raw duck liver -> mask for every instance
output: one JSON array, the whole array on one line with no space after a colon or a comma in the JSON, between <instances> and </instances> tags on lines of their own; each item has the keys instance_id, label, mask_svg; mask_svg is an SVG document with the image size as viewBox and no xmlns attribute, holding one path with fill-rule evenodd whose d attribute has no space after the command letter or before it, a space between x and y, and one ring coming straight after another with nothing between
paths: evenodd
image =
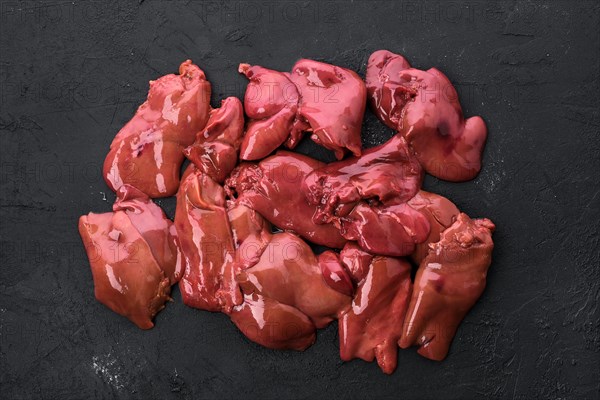
<instances>
[{"instance_id":1,"label":"raw duck liver","mask_svg":"<svg viewBox=\"0 0 600 400\"><path fill-rule=\"evenodd\" d=\"M124 184L131 184L152 198L167 197L175 194L179 185L180 168L184 158L182 150L194 142L197 132L205 126L209 116L211 87L201 69L188 60L179 67L179 75L169 74L151 82L147 100L140 106L132 119L121 129L112 142L103 167L103 176L108 186L115 191Z\"/></svg>"},{"instance_id":2,"label":"raw duck liver","mask_svg":"<svg viewBox=\"0 0 600 400\"><path fill-rule=\"evenodd\" d=\"M314 218L316 223L330 222L336 217L345 217L360 200L374 200L382 204L401 204L412 198L420 189L423 177L422 168L403 137L395 134L390 140L379 146L366 150L361 157L350 157L342 161L334 162L317 169L307 175L302 185L303 192L309 202L317 207L317 213Z\"/></svg>"},{"instance_id":3,"label":"raw duck liver","mask_svg":"<svg viewBox=\"0 0 600 400\"><path fill-rule=\"evenodd\" d=\"M441 233L453 224L460 212L454 203L442 196L421 190L416 196L409 200L407 204L412 208L420 212L427 218L430 228L427 238L422 242L415 245L415 250L411 255L412 260L418 265L427 254L429 250L429 244L439 242Z\"/></svg>"},{"instance_id":4,"label":"raw duck liver","mask_svg":"<svg viewBox=\"0 0 600 400\"><path fill-rule=\"evenodd\" d=\"M180 282L180 289L184 303L189 306L209 311L230 311L233 306L241 304L242 296L235 281L234 245L225 203L225 194L223 188L206 174L191 165L190 170L181 184L177 196L175 224L180 239L181 249L186 265L184 274Z\"/></svg>"},{"instance_id":5,"label":"raw duck liver","mask_svg":"<svg viewBox=\"0 0 600 400\"><path fill-rule=\"evenodd\" d=\"M117 192L117 200L113 206L113 212L98 214L91 213L79 218L79 231L85 245L92 271L96 299L115 312L128 318L143 330L154 327L152 320L157 313L164 308L166 301L170 299L170 287L180 279L182 272L182 265L176 231L171 221L167 219L163 211L143 193L128 185L122 185Z\"/></svg>"},{"instance_id":6,"label":"raw duck liver","mask_svg":"<svg viewBox=\"0 0 600 400\"><path fill-rule=\"evenodd\" d=\"M401 336L403 323L411 292L410 264L402 259L388 257L376 256L371 259L366 276L360 281L351 306L341 316L338 324L340 345L340 358L346 361L357 358L372 362L375 357L383 373L390 374L396 369L398 347L397 342Z\"/></svg>"},{"instance_id":7,"label":"raw duck liver","mask_svg":"<svg viewBox=\"0 0 600 400\"><path fill-rule=\"evenodd\" d=\"M438 178L450 181L464 181L472 179L477 175L481 167L481 157L487 134L486 124L481 117L464 118L455 88L444 74L435 68L424 71L412 68L407 60L403 57L385 50L378 50L369 57L366 79L369 103L374 112L385 124L399 132L409 143L426 172Z\"/></svg>"},{"instance_id":8,"label":"raw duck liver","mask_svg":"<svg viewBox=\"0 0 600 400\"><path fill-rule=\"evenodd\" d=\"M317 257L306 243L294 234L284 232L275 234L255 265L245 270L238 275L238 280L244 294L258 293L269 298L296 308L308 316L317 328L321 328L337 318L338 314L350 304L351 298L329 287L323 278Z\"/></svg>"},{"instance_id":9,"label":"raw duck liver","mask_svg":"<svg viewBox=\"0 0 600 400\"><path fill-rule=\"evenodd\" d=\"M415 246L426 239L430 228L427 217L405 204L419 192L423 177L422 168L403 137L397 133L384 144L367 150L359 157L351 157L341 161L331 163L315 170L307 175L302 184L303 191L309 203L318 208L312 219L317 223L332 223L340 229L340 233L345 239L355 241L365 250L375 254L394 256L405 256L414 252Z\"/></svg>"},{"instance_id":10,"label":"raw duck liver","mask_svg":"<svg viewBox=\"0 0 600 400\"><path fill-rule=\"evenodd\" d=\"M418 353L433 360L443 360L462 319L483 292L491 259L493 223L487 219L471 219L446 198L421 190L424 171L451 182L472 179L478 172L487 130L481 117L464 118L454 89L446 77L436 69L416 70L401 56L379 50L369 58L366 86L353 71L311 60L299 60L289 74L241 63L239 70L249 78L244 105L235 97L226 98L216 110L209 107L210 87L202 71L188 60L181 65L180 75L167 75L152 83L148 98L130 122L116 135L102 173L117 196L112 213L82 215L79 227L91 263L97 300L145 329L153 327L152 320L169 299L171 285L179 281L184 304L199 309L225 313L249 340L272 349L304 350L315 342L317 330L338 319L341 360L376 360L384 373L390 374L396 369L398 347L418 346ZM362 152L360 132L367 96L378 117L398 132L384 144ZM270 155L283 145L293 149L308 131L315 142L334 152L339 161L326 164L306 156L281 150ZM172 195L177 190L176 218L173 224L150 198ZM408 260L409 256L419 267L413 284ZM317 255L306 241L331 248ZM191 162L180 179L178 174L185 155Z\"/></svg>"},{"instance_id":11,"label":"raw duck liver","mask_svg":"<svg viewBox=\"0 0 600 400\"><path fill-rule=\"evenodd\" d=\"M210 115L206 127L198 132L194 143L183 151L185 156L198 168L218 183L222 183L237 164L239 151L244 131L244 122L243 107L239 99L232 96L222 101L221 107L210 111Z\"/></svg>"},{"instance_id":12,"label":"raw duck liver","mask_svg":"<svg viewBox=\"0 0 600 400\"><path fill-rule=\"evenodd\" d=\"M329 250L322 253L318 257L318 262L324 280L329 287L339 292L348 296L353 296L354 292L354 286L350 274L342 265L338 255L333 251Z\"/></svg>"},{"instance_id":13,"label":"raw duck liver","mask_svg":"<svg viewBox=\"0 0 600 400\"><path fill-rule=\"evenodd\" d=\"M430 225L423 213L415 210L406 204L388 205L390 206L372 205L362 201L353 209L347 217L340 218L339 223L341 233L344 238L355 241L365 250L375 254L393 256L406 256L412 254L418 244L424 242L428 236L430 229Z\"/></svg>"},{"instance_id":14,"label":"raw duck liver","mask_svg":"<svg viewBox=\"0 0 600 400\"><path fill-rule=\"evenodd\" d=\"M226 186L230 197L235 198L237 203L245 205L255 210L280 229L292 231L313 243L335 248L342 248L346 241L340 234L337 228L331 224L315 224L312 219L318 207L309 204L302 194L300 188L305 177L315 169L326 164L306 156L285 151L280 151L275 155L263 160L259 163L241 163L226 181Z\"/></svg>"},{"instance_id":15,"label":"raw duck liver","mask_svg":"<svg viewBox=\"0 0 600 400\"><path fill-rule=\"evenodd\" d=\"M257 160L266 157L283 144L292 149L297 145L305 132L311 132L311 139L335 153L336 158L341 159L348 151L359 157L361 153L361 130L366 101L366 89L363 81L355 72L336 66L311 60L301 59L293 67L291 73L280 72L246 64L240 64L239 71L249 79L244 100L245 113L250 119L241 151L240 158L244 160Z\"/></svg>"},{"instance_id":16,"label":"raw duck liver","mask_svg":"<svg viewBox=\"0 0 600 400\"><path fill-rule=\"evenodd\" d=\"M256 293L244 295L244 302L240 305L235 307L230 316L231 320L247 338L268 348L275 349L304 350L313 344L316 338L316 328L309 318L296 308L276 301Z\"/></svg>"},{"instance_id":17,"label":"raw duck liver","mask_svg":"<svg viewBox=\"0 0 600 400\"><path fill-rule=\"evenodd\" d=\"M310 318L293 306L281 303L276 300L266 297L257 291L253 290L243 294L243 303L234 307L229 314L232 321L247 338L263 346L274 349L304 350L315 342L316 334L316 329ZM257 264L272 238L270 224L261 216L253 210L245 206L237 204L232 204L228 211L236 252L235 261L240 271L245 270Z\"/></svg>"},{"instance_id":18,"label":"raw duck liver","mask_svg":"<svg viewBox=\"0 0 600 400\"><path fill-rule=\"evenodd\" d=\"M490 265L493 246L491 235L495 228L494 224L488 219L471 219L462 212L450 227L442 232L440 241L430 245L429 253L421 262L414 283L414 287L399 346L405 348L414 345L419 346L418 353L431 360L441 360L445 358L460 322L479 298L485 288L487 272Z\"/></svg>"},{"instance_id":19,"label":"raw duck liver","mask_svg":"<svg viewBox=\"0 0 600 400\"><path fill-rule=\"evenodd\" d=\"M223 101L220 108L212 110L206 127L196 135L196 139L193 144L185 149L184 153L192 162L185 172L177 195L175 225L180 237L181 247L186 263L186 268L180 287L184 303L193 307L210 311L230 312L233 306L241 304L242 296L235 279L237 268L234 258L235 250L233 234L230 227L223 188L220 184L236 165L238 160L238 150L243 136L243 114L241 102L237 98L231 97Z\"/></svg>"}]
</instances>

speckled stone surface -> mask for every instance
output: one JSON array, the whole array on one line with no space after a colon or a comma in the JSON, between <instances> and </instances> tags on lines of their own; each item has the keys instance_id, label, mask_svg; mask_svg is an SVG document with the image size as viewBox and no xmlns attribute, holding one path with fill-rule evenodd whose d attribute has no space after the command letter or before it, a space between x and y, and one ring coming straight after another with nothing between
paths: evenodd
<instances>
[{"instance_id":1,"label":"speckled stone surface","mask_svg":"<svg viewBox=\"0 0 600 400\"><path fill-rule=\"evenodd\" d=\"M596 399L600 397L599 232L600 111L600 7L596 1L444 1L264 2L147 1L140 2L2 1L0 31L0 261L0 398L141 398L251 398L538 399ZM247 81L236 72L239 61L287 71L299 57L314 58L364 72L369 53L382 47L405 55L418 68L440 67L457 86L466 115L482 115L490 126L481 175L470 183L452 184L427 177L424 188L449 197L469 215L490 217L496 224L494 259L486 292L462 324L447 359L440 364L419 357L413 349L400 351L398 370L391 376L383 375L375 363L343 362L338 358L337 325L319 332L316 345L301 353L268 350L251 343L238 332L227 317L185 307L176 288L173 303L157 316L155 329L142 331L94 300L91 273L76 227L80 214L109 211L114 198L101 178L101 166L112 138L146 96L148 80L173 72L186 57L201 65L213 85L213 106L226 95L242 96ZM369 146L383 142L392 134L369 111L364 123L364 142ZM305 140L300 151L330 161L332 156ZM175 201L169 199L159 202L172 217Z\"/></svg>"}]
</instances>

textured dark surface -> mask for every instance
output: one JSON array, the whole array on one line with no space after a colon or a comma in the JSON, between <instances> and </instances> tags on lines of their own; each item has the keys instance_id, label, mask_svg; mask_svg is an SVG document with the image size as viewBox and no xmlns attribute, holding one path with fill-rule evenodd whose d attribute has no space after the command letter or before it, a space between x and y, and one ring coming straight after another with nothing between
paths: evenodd
<instances>
[{"instance_id":1,"label":"textured dark surface","mask_svg":"<svg viewBox=\"0 0 600 400\"><path fill-rule=\"evenodd\" d=\"M599 5L594 1L497 2L467 1L417 3L404 1L306 2L217 2L148 0L141 2L2 2L0 31L1 73L0 147L1 151L0 398L222 398L371 397L411 399L472 398L599 398L600 362L599 268L600 74ZM382 47L404 54L419 68L440 67L457 86L466 115L483 115L490 129L482 173L471 183L451 184L427 178L425 187L449 197L471 216L487 216L497 224L496 245L487 290L461 326L447 359L440 364L420 358L413 349L400 352L398 369L393 376L383 376L375 363L339 361L336 324L319 333L317 343L303 353L269 351L246 340L225 317L184 307L177 288L174 302L158 315L156 328L144 332L96 302L88 263L75 226L81 213L109 211L113 198L101 178L101 164L112 138L146 96L148 80L175 71L182 60L190 57L205 70L214 87L213 105L226 95L242 95L246 81L236 71L239 61L287 71L300 56L323 60L364 72L369 53ZM370 114L366 117L364 139L367 145L379 143L392 134ZM324 154L307 142L302 149L321 158ZM174 201L160 202L172 216Z\"/></svg>"}]
</instances>

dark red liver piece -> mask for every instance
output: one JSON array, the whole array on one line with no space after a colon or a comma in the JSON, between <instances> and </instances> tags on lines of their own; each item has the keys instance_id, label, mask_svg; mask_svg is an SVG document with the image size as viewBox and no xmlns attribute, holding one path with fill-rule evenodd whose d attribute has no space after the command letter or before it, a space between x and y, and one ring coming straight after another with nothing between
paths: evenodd
<instances>
[{"instance_id":1,"label":"dark red liver piece","mask_svg":"<svg viewBox=\"0 0 600 400\"><path fill-rule=\"evenodd\" d=\"M244 301L241 305L234 307L229 317L242 333L251 340L268 348L275 349L304 350L313 344L316 338L316 328L309 318L296 308L276 301L256 293L244 295Z\"/></svg>"},{"instance_id":2,"label":"dark red liver piece","mask_svg":"<svg viewBox=\"0 0 600 400\"><path fill-rule=\"evenodd\" d=\"M354 286L349 273L341 263L338 254L330 250L321 253L318 257L318 262L324 280L328 286L337 291L348 296L352 296L354 293Z\"/></svg>"},{"instance_id":3,"label":"dark red liver piece","mask_svg":"<svg viewBox=\"0 0 600 400\"><path fill-rule=\"evenodd\" d=\"M223 188L201 171L192 166L186 174L177 195L177 203L175 222L186 266L184 274L180 282L180 289L184 303L189 306L210 311L230 311L233 306L241 304L243 298L235 281L236 267L234 260L234 245L225 204L225 196Z\"/></svg>"},{"instance_id":4,"label":"dark red liver piece","mask_svg":"<svg viewBox=\"0 0 600 400\"><path fill-rule=\"evenodd\" d=\"M464 181L472 179L478 174L481 166L481 157L487 134L486 124L481 117L464 118L456 90L446 76L435 68L424 71L412 68L405 58L385 50L380 50L371 55L368 62L366 81L369 102L375 113L381 120L406 138L426 172L441 179L452 181Z\"/></svg>"},{"instance_id":5,"label":"dark red liver piece","mask_svg":"<svg viewBox=\"0 0 600 400\"><path fill-rule=\"evenodd\" d=\"M322 328L338 316L338 314L350 304L351 298L329 287L323 278L317 258L310 247L298 237L290 233L279 233L274 235L255 265L241 272L237 277L244 294L258 293L263 296L293 307L299 310L311 319L317 328Z\"/></svg>"},{"instance_id":6,"label":"dark red liver piece","mask_svg":"<svg viewBox=\"0 0 600 400\"><path fill-rule=\"evenodd\" d=\"M359 285L351 306L341 316L339 322L340 356L343 360L350 360L356 357L371 362L375 357L383 372L390 374L395 370L397 363L398 340L401 336L403 323L411 292L410 265L404 260L387 257L376 256L371 261L368 272Z\"/></svg>"},{"instance_id":7,"label":"dark red liver piece","mask_svg":"<svg viewBox=\"0 0 600 400\"><path fill-rule=\"evenodd\" d=\"M399 344L403 349L413 345L419 346L418 353L427 358L434 360L441 360L445 358L460 322L478 299L485 288L487 272L490 265L493 246L491 235L495 227L489 219L471 219L465 214L461 213L450 227L442 232L439 242L431 244L428 255L422 260L415 279L413 292Z\"/></svg>"},{"instance_id":8,"label":"dark red liver piece","mask_svg":"<svg viewBox=\"0 0 600 400\"><path fill-rule=\"evenodd\" d=\"M128 185L122 185L117 192L117 200L113 207L114 211L102 214L91 213L80 218L79 223L79 231L85 245L92 271L96 298L113 311L128 318L143 330L154 327L152 320L157 313L164 308L165 302L170 299L170 286L181 278L182 267L176 232L171 221L167 219L163 211L143 193Z\"/></svg>"},{"instance_id":9,"label":"dark red liver piece","mask_svg":"<svg viewBox=\"0 0 600 400\"><path fill-rule=\"evenodd\" d=\"M422 213L427 218L430 228L427 238L422 242L415 245L415 250L410 256L416 264L420 264L429 251L429 245L439 241L441 233L453 224L460 212L456 206L449 200L439 195L421 190L416 196L409 200L407 204L412 208Z\"/></svg>"},{"instance_id":10,"label":"dark red liver piece","mask_svg":"<svg viewBox=\"0 0 600 400\"><path fill-rule=\"evenodd\" d=\"M302 131L307 128L296 118L298 110L299 94L296 85L290 81L288 74L268 69L258 66L251 66L247 64L240 64L239 72L245 75L249 80L244 99L244 109L247 116L250 120L247 125L245 136L240 151L240 160L258 160L268 156L287 141L288 147L293 148L302 136Z\"/></svg>"},{"instance_id":11,"label":"dark red liver piece","mask_svg":"<svg viewBox=\"0 0 600 400\"><path fill-rule=\"evenodd\" d=\"M373 254L392 256L404 256L409 255L415 251L416 245L425 241L429 233L430 225L426 217L420 212L415 210L406 204L401 204L385 206L371 205L361 201L347 216L340 219L339 223L342 236L347 239L357 241L361 248Z\"/></svg>"},{"instance_id":12,"label":"dark red liver piece","mask_svg":"<svg viewBox=\"0 0 600 400\"><path fill-rule=\"evenodd\" d=\"M341 161L330 163L308 174L302 185L302 189L309 203L316 205L318 211L314 218L317 223L329 222L338 217L345 217L360 200L375 200L379 203L386 205L403 203L413 197L420 189L423 177L423 171L418 161L409 148L404 138L400 135L396 135L382 145L366 150L361 157L351 157Z\"/></svg>"},{"instance_id":13,"label":"dark red liver piece","mask_svg":"<svg viewBox=\"0 0 600 400\"><path fill-rule=\"evenodd\" d=\"M316 257L311 250L300 238L288 233L271 234L270 225L255 211L243 205L232 204L229 213L236 251L235 259L240 271L238 278L244 297L243 303L231 310L230 317L239 329L251 340L269 348L303 350L312 344L315 339L316 324L323 326L339 314L339 310L348 306L351 298L342 295L327 287L320 273Z\"/></svg>"},{"instance_id":14,"label":"dark red liver piece","mask_svg":"<svg viewBox=\"0 0 600 400\"><path fill-rule=\"evenodd\" d=\"M347 151L357 156L361 154L361 126L366 103L366 89L362 80L355 72L329 64L304 59L297 62L290 73L284 73L246 64L240 64L239 69L250 81L245 94L244 102L245 112L250 119L241 149L240 158L244 160L257 160L267 156L284 144L291 149L297 145L305 132L311 132L311 138L317 143L334 152L337 158L341 159Z\"/></svg>"},{"instance_id":15,"label":"dark red liver piece","mask_svg":"<svg viewBox=\"0 0 600 400\"><path fill-rule=\"evenodd\" d=\"M188 60L179 67L179 75L170 74L151 82L147 100L138 109L135 115L119 132L111 143L110 150L104 162L103 175L108 186L115 191L125 183L136 187L152 198L173 196L179 185L180 168L184 158L182 150L193 143L197 132L206 125L210 109L210 85L201 69Z\"/></svg>"},{"instance_id":16,"label":"dark red liver piece","mask_svg":"<svg viewBox=\"0 0 600 400\"><path fill-rule=\"evenodd\" d=\"M236 198L236 203L245 205L255 210L263 216L274 225L284 230L293 231L307 240L314 243L334 248L342 248L346 241L340 234L337 228L331 224L315 224L312 219L318 207L308 204L301 191L301 186L304 179L309 173L325 164L309 157L294 153L284 151L280 151L275 155L270 157L257 164L243 163L237 167L226 181L227 190L232 198Z\"/></svg>"},{"instance_id":17,"label":"dark red liver piece","mask_svg":"<svg viewBox=\"0 0 600 400\"><path fill-rule=\"evenodd\" d=\"M199 169L218 183L222 183L235 167L238 160L238 152L241 144L244 131L244 120L243 107L239 99L232 96L222 101L220 108L211 110L206 127L197 133L194 143L183 151L186 157Z\"/></svg>"},{"instance_id":18,"label":"dark red liver piece","mask_svg":"<svg viewBox=\"0 0 600 400\"><path fill-rule=\"evenodd\" d=\"M335 153L337 159L342 159L344 155L348 151L356 156L361 156L361 134L362 122L366 104L366 88L362 79L353 71L333 65L306 59L301 59L293 66L290 78L298 88L300 95L298 118L306 123L311 134L312 140Z\"/></svg>"},{"instance_id":19,"label":"dark red liver piece","mask_svg":"<svg viewBox=\"0 0 600 400\"><path fill-rule=\"evenodd\" d=\"M371 261L375 256L363 250L355 242L348 242L344 247L340 253L340 261L347 271L350 277L355 284L360 284L366 276L369 270Z\"/></svg>"}]
</instances>

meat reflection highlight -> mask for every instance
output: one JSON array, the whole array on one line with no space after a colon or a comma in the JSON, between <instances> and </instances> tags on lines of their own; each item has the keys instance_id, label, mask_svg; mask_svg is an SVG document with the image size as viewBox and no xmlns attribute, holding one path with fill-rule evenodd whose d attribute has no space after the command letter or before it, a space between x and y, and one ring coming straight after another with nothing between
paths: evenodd
<instances>
[{"instance_id":1,"label":"meat reflection highlight","mask_svg":"<svg viewBox=\"0 0 600 400\"><path fill-rule=\"evenodd\" d=\"M122 185L117 192L117 199L111 212L100 214L90 213L79 218L79 231L85 246L93 275L95 296L97 300L115 312L128 318L142 329L149 329L154 326L153 319L157 313L163 309L170 296L171 285L180 279L182 272L182 263L176 230L160 208L145 194L130 185Z\"/></svg>"},{"instance_id":2,"label":"meat reflection highlight","mask_svg":"<svg viewBox=\"0 0 600 400\"><path fill-rule=\"evenodd\" d=\"M368 62L366 81L369 102L376 115L388 126L398 131L409 143L426 172L441 179L452 181L464 181L472 179L479 173L483 148L487 137L487 127L482 118L478 116L465 119L454 86L444 74L435 68L424 71L412 68L407 60L400 55L384 50L378 50L371 55Z\"/></svg>"},{"instance_id":3,"label":"meat reflection highlight","mask_svg":"<svg viewBox=\"0 0 600 400\"><path fill-rule=\"evenodd\" d=\"M79 229L91 265L96 299L143 329L153 328L155 316L170 299L171 286L178 282L184 304L205 311L225 313L248 340L272 349L305 350L316 341L316 331L337 320L341 360L376 360L383 373L390 374L398 367L398 348L418 347L418 354L433 360L445 359L461 321L484 291L493 248L492 234L496 226L488 219L471 219L448 199L421 189L425 172L449 181L470 180L479 173L487 129L481 117L464 118L456 91L444 74L434 68L424 71L412 68L404 57L381 49L370 56L365 84L355 72L334 65L305 59L298 61L289 73L241 63L238 70L249 79L243 103L231 96L214 109L209 105L211 87L201 69L188 60L180 65L179 75L167 75L151 82L147 100L115 137L102 169L105 181L118 194L112 212L80 216ZM378 117L397 132L385 143L363 151L360 132L367 99ZM326 164L305 155L279 150L283 146L294 149L306 133L318 144L334 153L338 161ZM176 194L176 209L173 223L151 199ZM184 156L191 162L180 179ZM410 261L419 266L413 282Z\"/></svg>"},{"instance_id":4,"label":"meat reflection highlight","mask_svg":"<svg viewBox=\"0 0 600 400\"><path fill-rule=\"evenodd\" d=\"M366 88L361 78L353 71L326 63L303 59L298 61L292 68L292 73L275 71L263 67L240 63L239 72L245 75L249 80L244 99L245 112L250 119L241 151L241 160L257 160L268 156L284 143L291 150L299 143L305 132L310 132L312 140L326 148L333 151L337 159L341 159L348 151L357 156L361 155L361 128L366 102Z\"/></svg>"},{"instance_id":5,"label":"meat reflection highlight","mask_svg":"<svg viewBox=\"0 0 600 400\"><path fill-rule=\"evenodd\" d=\"M179 185L180 168L184 158L182 150L193 142L197 132L205 126L209 115L211 86L201 69L188 60L180 65L179 75L169 74L151 82L147 100L139 107L134 116L116 135L110 146L110 150L104 162L103 176L108 186L114 191L126 184L134 186L152 198L167 197L175 194Z\"/></svg>"},{"instance_id":6,"label":"meat reflection highlight","mask_svg":"<svg viewBox=\"0 0 600 400\"><path fill-rule=\"evenodd\" d=\"M294 232L310 242L334 248L342 248L346 241L333 224L317 224L313 221L313 217L317 211L317 207L309 204L302 194L300 189L305 177L315 169L326 165L321 162L300 154L283 151L279 151L276 155L269 157L257 164L251 163L241 163L226 181L227 190L237 203L245 205L255 210L280 229Z\"/></svg>"},{"instance_id":7,"label":"meat reflection highlight","mask_svg":"<svg viewBox=\"0 0 600 400\"><path fill-rule=\"evenodd\" d=\"M462 212L450 227L442 232L440 241L432 244L427 255L421 262L415 279L413 292L399 345L404 348L414 345L419 346L418 353L433 360L441 360L445 358L460 322L479 298L485 288L487 272L490 265L493 246L491 235L495 228L494 224L488 219L471 219Z\"/></svg>"}]
</instances>

